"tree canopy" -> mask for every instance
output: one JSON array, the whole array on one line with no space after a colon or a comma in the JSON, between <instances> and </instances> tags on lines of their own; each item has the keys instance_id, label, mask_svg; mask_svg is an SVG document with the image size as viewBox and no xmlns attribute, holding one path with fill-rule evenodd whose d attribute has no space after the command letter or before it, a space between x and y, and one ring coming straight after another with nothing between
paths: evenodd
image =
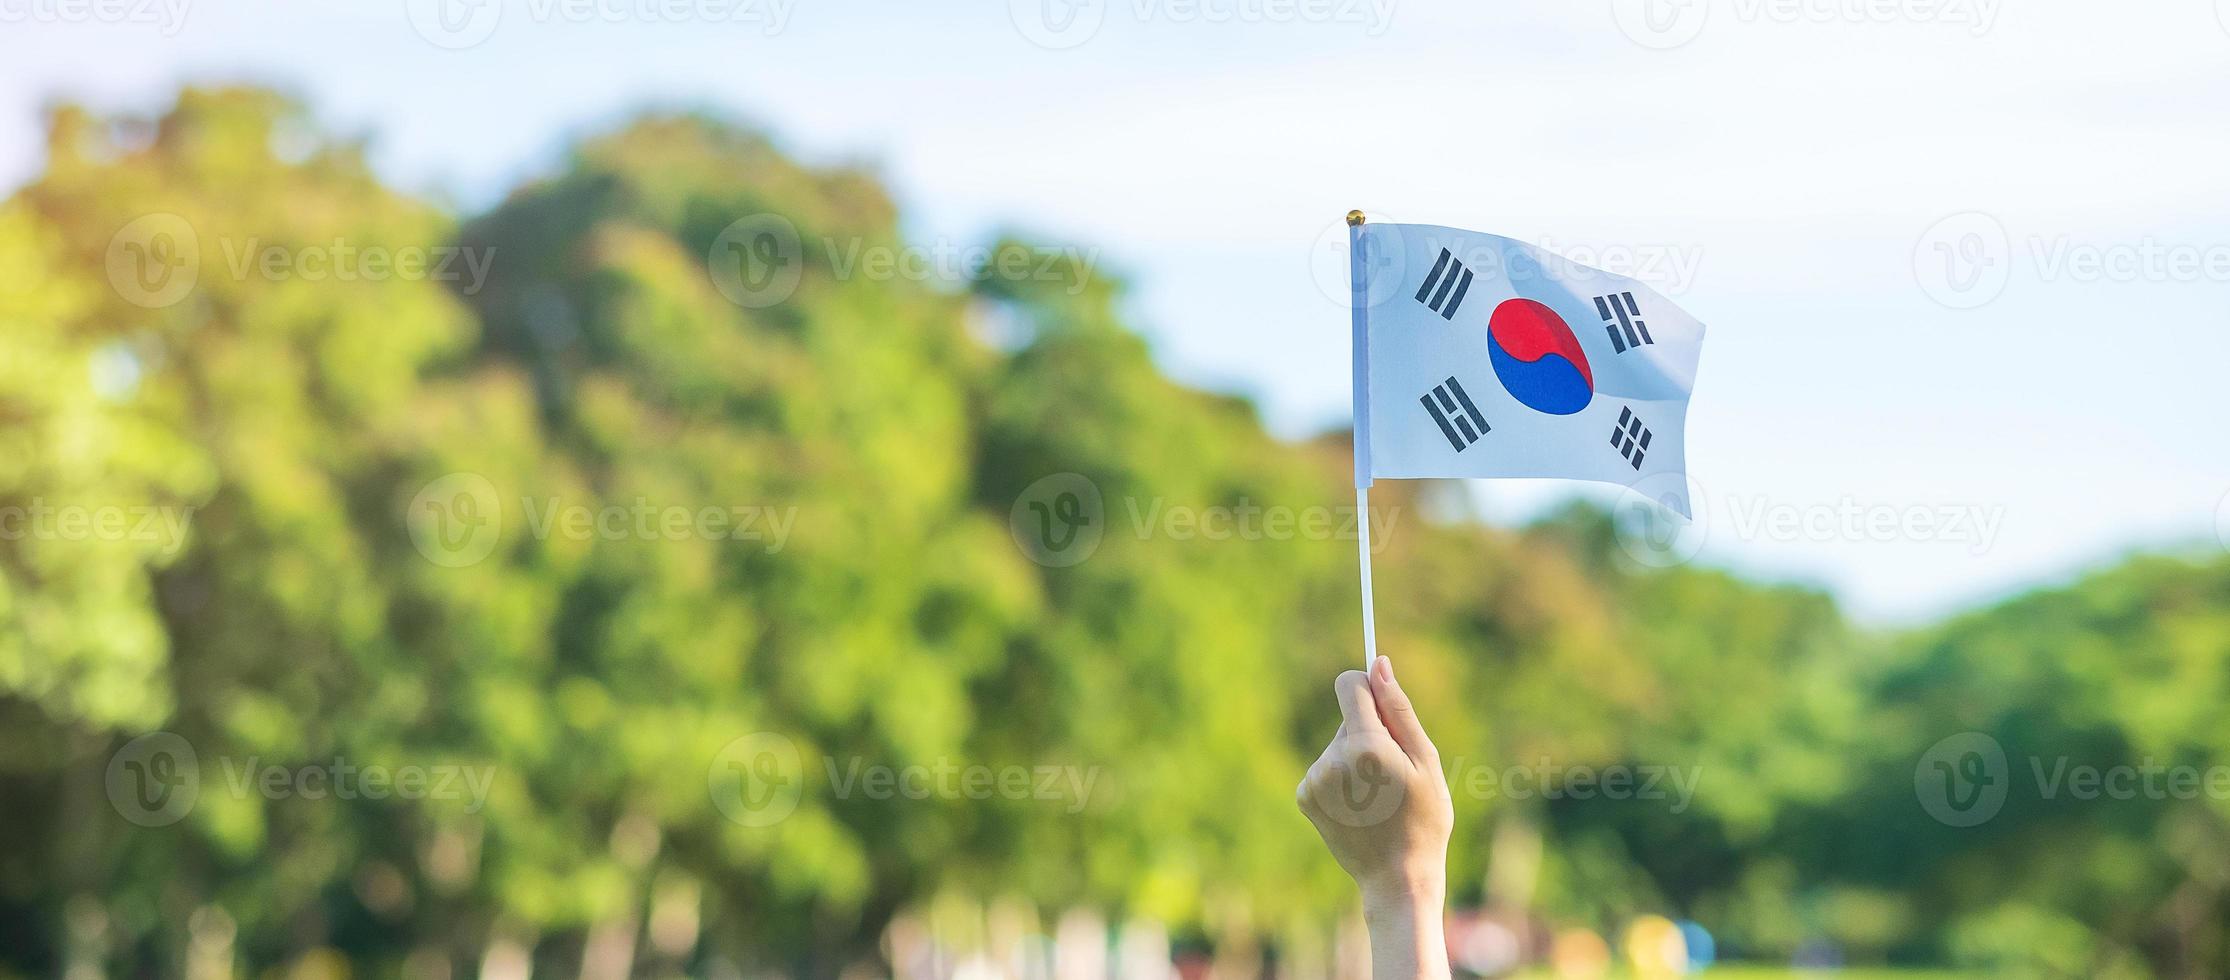
<instances>
[{"instance_id":1,"label":"tree canopy","mask_svg":"<svg viewBox=\"0 0 2230 980\"><path fill-rule=\"evenodd\" d=\"M622 968L827 974L877 959L886 926L952 896L1166 923L1203 947L1299 947L1333 931L1353 897L1292 804L1294 783L1337 722L1328 681L1355 659L1354 549L1344 433L1298 444L1270 437L1247 402L1172 382L1121 316L1121 278L1023 232L978 246L958 272L886 273L859 258L917 249L873 172L802 165L763 134L707 114L649 114L578 142L557 167L475 216L391 188L302 105L259 88L187 89L156 119L54 110L45 171L0 207L0 531L0 871L0 975L50 975L76 963L137 975L184 975L211 949L247 970L346 960L377 976L434 964L473 970L501 949L567 974L618 948ZM1853 962L1947 963L2063 974L2222 972L2230 828L2220 796L2086 800L2038 788L2055 764L2218 768L2230 759L2230 725L2215 717L2230 643L2230 562L2151 556L1911 634L1857 630L1822 592L1628 560L1608 515L1580 506L1518 531L1476 522L1448 485L1382 483L1374 495L1380 634L1453 768L1458 902L1605 930L1646 912L1702 921L1732 954L1780 960L1825 943ZM1943 738L1978 732L2007 751L2005 810L1979 827L1949 826L1915 799L1915 770ZM156 731L192 747L199 795L169 822L135 819L119 776ZM1070 564L1017 545L1048 479L1094 499L1091 552ZM1022 772L1030 790L867 793L862 770ZM455 792L336 793L346 767L462 774ZM773 757L796 787L783 813L735 815L721 798ZM1664 780L1658 796L1570 792L1577 770ZM456 549L446 519L470 517L487 537Z\"/></svg>"}]
</instances>

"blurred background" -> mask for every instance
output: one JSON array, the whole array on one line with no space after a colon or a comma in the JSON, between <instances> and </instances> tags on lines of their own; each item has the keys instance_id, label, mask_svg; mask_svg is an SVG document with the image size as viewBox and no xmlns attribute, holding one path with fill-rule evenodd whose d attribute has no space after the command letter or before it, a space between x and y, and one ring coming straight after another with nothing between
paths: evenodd
<instances>
[{"instance_id":1,"label":"blurred background","mask_svg":"<svg viewBox=\"0 0 2230 980\"><path fill-rule=\"evenodd\" d=\"M1441 748L1457 808L1448 952L1466 976L2226 976L2230 965L2230 469L2216 396L2230 341L2230 205L2219 107L2230 100L2230 1L2101 7L1992 0L1600 0L1482 5L1401 0L1020 0L955 8L826 0L420 0L280 6L209 0L0 0L0 977L1348 978L1368 974L1353 891L1293 806L1293 786L1338 722L1329 681L1360 658L1347 422L1346 211L1504 233L1648 282L1711 326L1688 430L1700 520L1673 528L1613 493L1561 483L1380 482L1371 499L1380 634Z\"/></svg>"}]
</instances>

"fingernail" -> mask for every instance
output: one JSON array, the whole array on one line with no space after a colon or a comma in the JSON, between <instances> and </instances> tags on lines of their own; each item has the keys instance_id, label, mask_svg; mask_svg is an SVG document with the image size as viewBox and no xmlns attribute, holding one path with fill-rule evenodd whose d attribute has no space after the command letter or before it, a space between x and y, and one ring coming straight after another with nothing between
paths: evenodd
<instances>
[{"instance_id":1,"label":"fingernail","mask_svg":"<svg viewBox=\"0 0 2230 980\"><path fill-rule=\"evenodd\" d=\"M1390 658L1380 655L1373 664L1374 672L1381 681L1391 683L1394 679Z\"/></svg>"}]
</instances>

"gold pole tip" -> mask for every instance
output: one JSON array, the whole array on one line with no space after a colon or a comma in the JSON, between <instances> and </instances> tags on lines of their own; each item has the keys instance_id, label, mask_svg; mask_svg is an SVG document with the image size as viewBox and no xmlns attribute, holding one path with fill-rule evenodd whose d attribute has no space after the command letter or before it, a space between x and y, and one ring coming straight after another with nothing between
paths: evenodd
<instances>
[{"instance_id":1,"label":"gold pole tip","mask_svg":"<svg viewBox=\"0 0 2230 980\"><path fill-rule=\"evenodd\" d=\"M1360 210L1351 210L1346 217L1347 224L1351 226L1357 226L1365 223L1365 214Z\"/></svg>"}]
</instances>

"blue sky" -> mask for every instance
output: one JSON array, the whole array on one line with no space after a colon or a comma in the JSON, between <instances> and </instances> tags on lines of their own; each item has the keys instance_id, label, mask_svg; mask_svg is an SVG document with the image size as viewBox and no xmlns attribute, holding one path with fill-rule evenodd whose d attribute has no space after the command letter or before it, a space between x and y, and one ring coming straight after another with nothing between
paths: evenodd
<instances>
[{"instance_id":1,"label":"blue sky","mask_svg":"<svg viewBox=\"0 0 2230 980\"><path fill-rule=\"evenodd\" d=\"M808 160L870 162L895 186L921 242L973 242L1009 226L1088 251L1136 283L1131 310L1167 368L1191 383L1253 395L1278 433L1299 436L1345 422L1348 366L1337 223L1346 209L1518 236L1650 281L1710 326L1688 433L1691 470L1707 510L1700 561L1826 585L1869 621L1912 621L2103 562L2133 547L2214 547L2230 476L2221 366L2230 362L2229 0L2101 6L2051 0L1599 0L1493 4L1404 0L1035 0L959 5L794 0L445 1L461 34L443 33L434 0L303 5L175 0L124 0L114 16L64 0L0 0L0 183L14 187L39 168L41 106L60 96L126 110L158 107L180 80L250 79L300 91L336 129L371 134L375 161L394 182L475 208L548 165L566 139L649 103L714 106L763 124ZM1587 487L1519 481L1478 487L1489 519L1517 523Z\"/></svg>"}]
</instances>

